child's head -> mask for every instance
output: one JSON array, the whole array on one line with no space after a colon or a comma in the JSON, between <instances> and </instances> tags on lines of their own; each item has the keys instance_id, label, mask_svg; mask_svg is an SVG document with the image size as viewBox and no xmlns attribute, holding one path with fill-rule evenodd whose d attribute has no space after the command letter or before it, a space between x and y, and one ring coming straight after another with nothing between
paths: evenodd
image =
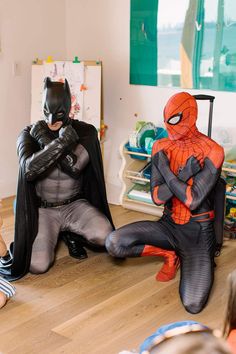
<instances>
[{"instance_id":1,"label":"child's head","mask_svg":"<svg viewBox=\"0 0 236 354\"><path fill-rule=\"evenodd\" d=\"M220 338L215 337L212 333L191 333L189 334L185 334L177 336L168 340L156 348L157 349L153 348L150 352L146 352L145 354L156 354L154 353L163 354L210 354L208 353L215 354L232 354L226 343Z\"/></svg>"},{"instance_id":2,"label":"child's head","mask_svg":"<svg viewBox=\"0 0 236 354\"><path fill-rule=\"evenodd\" d=\"M229 274L227 282L228 282L228 294L225 320L223 330L223 335L227 337L232 329L236 329L236 269Z\"/></svg>"}]
</instances>

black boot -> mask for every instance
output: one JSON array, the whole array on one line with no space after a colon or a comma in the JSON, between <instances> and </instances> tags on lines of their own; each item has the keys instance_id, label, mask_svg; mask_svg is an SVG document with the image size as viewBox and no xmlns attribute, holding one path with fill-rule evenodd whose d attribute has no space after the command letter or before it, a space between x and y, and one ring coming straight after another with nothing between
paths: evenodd
<instances>
[{"instance_id":1,"label":"black boot","mask_svg":"<svg viewBox=\"0 0 236 354\"><path fill-rule=\"evenodd\" d=\"M82 260L81 259L89 258L88 257L86 250L83 248L83 244L80 239L79 236L75 235L72 234L68 232L69 233L64 233L62 234L62 238L65 243L67 246L69 251L69 255L74 258Z\"/></svg>"}]
</instances>

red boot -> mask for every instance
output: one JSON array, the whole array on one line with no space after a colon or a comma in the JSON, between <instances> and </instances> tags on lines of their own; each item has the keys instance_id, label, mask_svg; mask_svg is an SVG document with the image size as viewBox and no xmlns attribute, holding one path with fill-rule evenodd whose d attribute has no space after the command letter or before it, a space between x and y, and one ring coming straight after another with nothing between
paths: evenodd
<instances>
[{"instance_id":1,"label":"red boot","mask_svg":"<svg viewBox=\"0 0 236 354\"><path fill-rule=\"evenodd\" d=\"M165 282L175 278L178 269L180 264L179 259L174 251L170 251L164 250L160 248L148 245L146 245L141 255L142 256L160 256L164 257L164 264L161 269L157 274L156 276L156 280L163 282Z\"/></svg>"}]
</instances>

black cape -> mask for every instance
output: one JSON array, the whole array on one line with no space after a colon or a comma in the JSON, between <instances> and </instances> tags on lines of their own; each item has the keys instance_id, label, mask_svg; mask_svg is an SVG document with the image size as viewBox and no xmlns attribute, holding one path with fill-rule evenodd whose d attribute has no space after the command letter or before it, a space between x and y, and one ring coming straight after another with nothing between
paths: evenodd
<instances>
[{"instance_id":1,"label":"black cape","mask_svg":"<svg viewBox=\"0 0 236 354\"><path fill-rule=\"evenodd\" d=\"M13 250L13 263L8 269L0 268L0 274L10 281L18 279L25 275L29 270L33 243L36 237L38 230L38 214L37 199L35 187L35 182L30 182L25 179L25 165L26 159L34 153L40 150L38 143L31 137L30 132L31 126L27 126L20 134L17 143L17 148L20 166L19 171L16 202L15 221L15 232L14 243L10 245ZM79 143L82 144L89 153L90 161L89 165L85 168L83 182L84 197L94 206L100 210L109 220L114 227L107 200L100 144L97 137L97 131L94 126L88 124L77 120L72 120L72 125L79 137Z\"/></svg>"}]
</instances>

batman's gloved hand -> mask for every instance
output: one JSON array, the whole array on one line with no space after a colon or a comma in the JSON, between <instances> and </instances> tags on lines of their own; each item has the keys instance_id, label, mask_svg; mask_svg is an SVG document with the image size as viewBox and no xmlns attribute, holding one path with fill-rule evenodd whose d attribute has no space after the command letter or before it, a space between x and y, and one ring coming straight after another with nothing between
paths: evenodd
<instances>
[{"instance_id":1,"label":"batman's gloved hand","mask_svg":"<svg viewBox=\"0 0 236 354\"><path fill-rule=\"evenodd\" d=\"M42 121L38 121L37 123L33 124L31 130L30 129L30 134L39 144L42 150L46 145L48 145L53 139L53 138L47 125L46 122Z\"/></svg>"},{"instance_id":2,"label":"batman's gloved hand","mask_svg":"<svg viewBox=\"0 0 236 354\"><path fill-rule=\"evenodd\" d=\"M196 157L192 156L190 157L189 157L186 164L183 168L179 173L177 177L181 180L181 181L186 182L192 177L196 175L201 169L201 166L199 162Z\"/></svg>"},{"instance_id":3,"label":"batman's gloved hand","mask_svg":"<svg viewBox=\"0 0 236 354\"><path fill-rule=\"evenodd\" d=\"M72 173L74 168L74 167L77 161L77 156L72 152L71 152L67 154L67 155L60 159L59 163L59 167L60 167L62 171L67 172L71 171Z\"/></svg>"},{"instance_id":4,"label":"batman's gloved hand","mask_svg":"<svg viewBox=\"0 0 236 354\"><path fill-rule=\"evenodd\" d=\"M79 138L75 130L72 126L73 125L68 125L64 127L62 127L59 131L59 138L60 142L66 149L69 152L78 144Z\"/></svg>"},{"instance_id":5,"label":"batman's gloved hand","mask_svg":"<svg viewBox=\"0 0 236 354\"><path fill-rule=\"evenodd\" d=\"M73 151L68 153L66 151L58 161L58 167L65 173L71 177L75 179L78 179L90 160L89 154L88 152L83 145L79 143Z\"/></svg>"}]
</instances>

